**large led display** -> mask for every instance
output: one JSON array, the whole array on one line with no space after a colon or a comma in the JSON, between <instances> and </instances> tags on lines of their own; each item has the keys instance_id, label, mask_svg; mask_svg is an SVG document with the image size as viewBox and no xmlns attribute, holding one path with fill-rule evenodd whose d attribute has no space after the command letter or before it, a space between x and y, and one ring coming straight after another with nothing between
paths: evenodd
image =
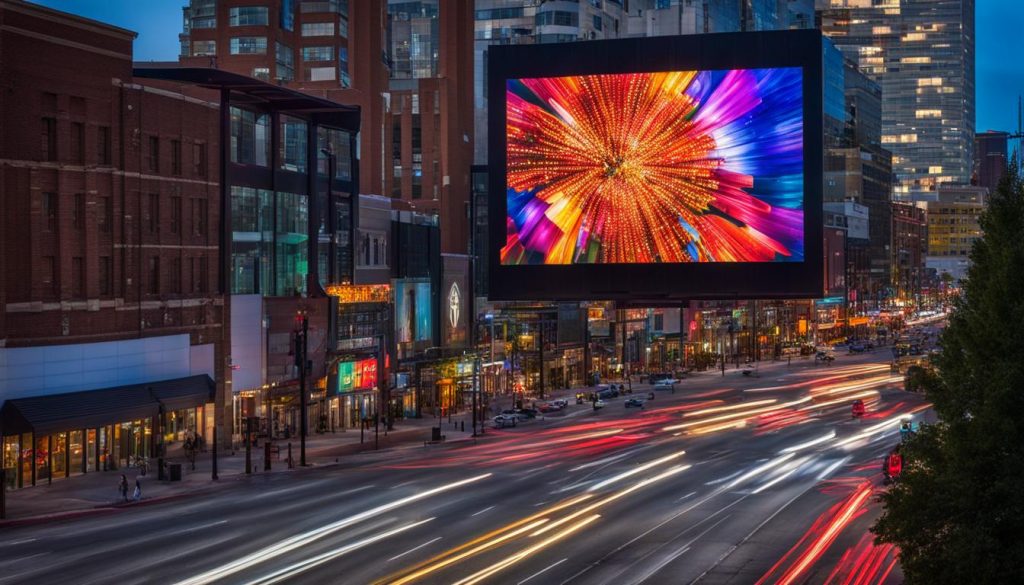
<instances>
[{"instance_id":1,"label":"large led display","mask_svg":"<svg viewBox=\"0 0 1024 585\"><path fill-rule=\"evenodd\" d=\"M821 118L821 36L816 30L652 38L551 45L491 47L489 56L490 296L495 299L617 299L638 300L820 296L822 287L821 230L822 123Z\"/></svg>"},{"instance_id":2,"label":"large led display","mask_svg":"<svg viewBox=\"0 0 1024 585\"><path fill-rule=\"evenodd\" d=\"M508 80L507 85L507 238L501 258L503 264L750 262L803 261L803 141L802 70L795 68L748 70L658 72Z\"/></svg>"}]
</instances>

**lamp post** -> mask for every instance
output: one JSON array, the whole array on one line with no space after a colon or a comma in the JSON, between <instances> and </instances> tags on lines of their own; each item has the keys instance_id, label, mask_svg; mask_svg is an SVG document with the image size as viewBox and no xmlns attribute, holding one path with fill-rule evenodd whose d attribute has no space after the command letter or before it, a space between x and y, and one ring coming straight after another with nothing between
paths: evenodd
<instances>
[{"instance_id":1,"label":"lamp post","mask_svg":"<svg viewBox=\"0 0 1024 585\"><path fill-rule=\"evenodd\" d=\"M299 329L296 333L295 362L299 369L300 383L299 391L300 395L300 466L306 466L306 438L308 429L307 422L307 406L308 398L306 386L308 338L308 316L305 310L300 310L297 315Z\"/></svg>"}]
</instances>

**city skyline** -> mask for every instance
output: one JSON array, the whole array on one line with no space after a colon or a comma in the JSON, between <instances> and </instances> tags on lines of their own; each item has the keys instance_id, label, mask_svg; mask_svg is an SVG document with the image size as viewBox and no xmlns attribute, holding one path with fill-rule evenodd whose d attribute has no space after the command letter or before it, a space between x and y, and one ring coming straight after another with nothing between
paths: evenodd
<instances>
[{"instance_id":1,"label":"city skyline","mask_svg":"<svg viewBox=\"0 0 1024 585\"><path fill-rule=\"evenodd\" d=\"M978 133L990 130L1015 131L1017 126L1017 97L1024 94L1024 72L1005 59L1004 55L1024 52L1024 38L1015 32L1016 24L1024 21L1024 4L1013 0L993 0L979 3L976 8L977 64L977 111L976 128ZM187 0L157 0L141 4L128 0L30 0L37 4L110 23L140 33L135 42L136 58L140 61L176 61L179 53L178 34L181 28L181 8L187 4Z\"/></svg>"}]
</instances>

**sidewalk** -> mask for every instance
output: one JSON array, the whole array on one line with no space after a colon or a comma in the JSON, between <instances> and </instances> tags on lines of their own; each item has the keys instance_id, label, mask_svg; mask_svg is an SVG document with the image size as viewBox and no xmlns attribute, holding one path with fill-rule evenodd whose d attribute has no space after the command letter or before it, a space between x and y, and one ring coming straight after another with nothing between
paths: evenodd
<instances>
[{"instance_id":1,"label":"sidewalk","mask_svg":"<svg viewBox=\"0 0 1024 585\"><path fill-rule=\"evenodd\" d=\"M156 460L151 460L151 469L143 477L137 468L126 468L113 471L95 472L54 480L51 485L45 484L6 492L7 519L0 521L0 527L108 512L115 509L147 505L185 497L192 498L208 492L225 488L245 478L245 448L218 452L218 482L211 479L212 455L209 449L197 457L194 471L184 455L181 442L168 447L166 462L182 464L182 480L174 482L157 480ZM359 429L311 435L306 440L307 464L313 468L339 463L339 457L375 450L374 428L364 431L361 443ZM378 436L380 450L403 445L410 447L435 448L424 444L430 437L432 427L438 424L438 418L425 417L400 421L386 435L382 425ZM299 440L297 436L287 440L274 441L280 450L278 456L271 454L271 472L264 471L264 440L251 450L251 465L253 474L302 472L299 466ZM443 419L441 426L446 445L472 440L471 423L468 413L451 417L454 425ZM124 503L117 489L121 474L128 478L130 499L137 478L141 480L142 499ZM288 469L288 443L292 445L293 469ZM461 430L465 420L465 433Z\"/></svg>"}]
</instances>

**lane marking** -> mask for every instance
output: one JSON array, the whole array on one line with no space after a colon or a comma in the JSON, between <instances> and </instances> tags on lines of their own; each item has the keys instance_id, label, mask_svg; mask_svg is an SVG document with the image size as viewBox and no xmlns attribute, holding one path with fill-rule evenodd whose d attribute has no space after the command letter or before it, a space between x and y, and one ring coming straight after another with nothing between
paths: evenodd
<instances>
[{"instance_id":1,"label":"lane marking","mask_svg":"<svg viewBox=\"0 0 1024 585\"><path fill-rule=\"evenodd\" d=\"M492 505L475 513L470 516L474 517L484 513L496 507Z\"/></svg>"},{"instance_id":2,"label":"lane marking","mask_svg":"<svg viewBox=\"0 0 1024 585\"><path fill-rule=\"evenodd\" d=\"M521 585L534 578L555 567L568 560L568 558L564 558L555 563L541 570L518 582L516 585Z\"/></svg>"},{"instance_id":3,"label":"lane marking","mask_svg":"<svg viewBox=\"0 0 1024 585\"><path fill-rule=\"evenodd\" d=\"M387 559L386 563L392 561L402 557L444 538L439 536L404 552L388 559Z\"/></svg>"}]
</instances>

